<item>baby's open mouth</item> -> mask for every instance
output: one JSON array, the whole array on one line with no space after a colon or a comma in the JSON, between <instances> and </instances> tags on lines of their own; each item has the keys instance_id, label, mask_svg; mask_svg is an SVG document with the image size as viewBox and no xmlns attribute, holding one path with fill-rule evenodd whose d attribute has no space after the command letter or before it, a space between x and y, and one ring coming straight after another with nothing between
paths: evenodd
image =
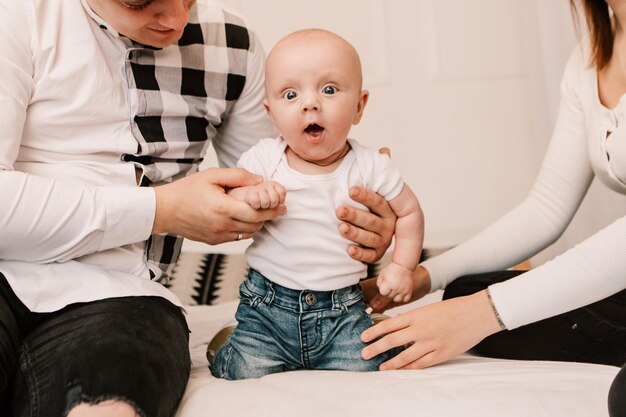
<instances>
[{"instance_id":1,"label":"baby's open mouth","mask_svg":"<svg viewBox=\"0 0 626 417\"><path fill-rule=\"evenodd\" d=\"M306 133L314 137L316 137L320 135L324 130L324 128L323 127L319 125L314 123L314 124L309 125L305 130Z\"/></svg>"}]
</instances>

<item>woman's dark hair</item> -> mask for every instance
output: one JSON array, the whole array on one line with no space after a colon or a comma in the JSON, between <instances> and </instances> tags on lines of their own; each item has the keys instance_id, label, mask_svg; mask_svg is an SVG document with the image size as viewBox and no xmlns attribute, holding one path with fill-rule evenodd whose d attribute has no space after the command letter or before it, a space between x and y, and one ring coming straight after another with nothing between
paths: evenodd
<instances>
[{"instance_id":1,"label":"woman's dark hair","mask_svg":"<svg viewBox=\"0 0 626 417\"><path fill-rule=\"evenodd\" d=\"M570 0L570 4L574 15L574 19L577 31L580 29L577 18L579 11L576 3L580 3L584 9L584 15L589 30L591 51L591 64L596 66L598 70L604 68L608 63L612 55L614 38L614 31L608 5L605 0Z\"/></svg>"}]
</instances>

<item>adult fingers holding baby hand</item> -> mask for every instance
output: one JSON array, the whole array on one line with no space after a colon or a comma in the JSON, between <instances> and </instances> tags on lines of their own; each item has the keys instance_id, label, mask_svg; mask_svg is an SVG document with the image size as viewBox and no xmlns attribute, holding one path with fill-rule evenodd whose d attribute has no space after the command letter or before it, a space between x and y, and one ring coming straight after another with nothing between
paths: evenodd
<instances>
[{"instance_id":1,"label":"adult fingers holding baby hand","mask_svg":"<svg viewBox=\"0 0 626 417\"><path fill-rule=\"evenodd\" d=\"M216 169L205 170L162 186L155 188L157 204L153 230L153 234L172 233L194 240L212 244L216 244L235 240L239 237L245 240L262 227L264 221L272 219L285 212L284 204L272 209L255 210L245 203L227 195L225 189L259 184L263 179L243 169Z\"/></svg>"}]
</instances>

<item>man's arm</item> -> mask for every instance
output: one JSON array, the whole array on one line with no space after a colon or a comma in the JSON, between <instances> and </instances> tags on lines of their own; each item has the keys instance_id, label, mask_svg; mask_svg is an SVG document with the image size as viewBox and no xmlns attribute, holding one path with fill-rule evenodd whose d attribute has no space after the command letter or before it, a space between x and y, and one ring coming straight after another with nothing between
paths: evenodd
<instances>
[{"instance_id":1,"label":"man's arm","mask_svg":"<svg viewBox=\"0 0 626 417\"><path fill-rule=\"evenodd\" d=\"M9 0L0 0L0 36L3 40L0 45L0 136L0 259L40 262L63 261L100 250L145 239L149 235L154 211L154 198L152 190L142 190L131 187L96 188L66 183L13 170L19 153L27 111L34 89L32 55L30 39L33 28L28 17L30 2L16 2Z\"/></svg>"}]
</instances>

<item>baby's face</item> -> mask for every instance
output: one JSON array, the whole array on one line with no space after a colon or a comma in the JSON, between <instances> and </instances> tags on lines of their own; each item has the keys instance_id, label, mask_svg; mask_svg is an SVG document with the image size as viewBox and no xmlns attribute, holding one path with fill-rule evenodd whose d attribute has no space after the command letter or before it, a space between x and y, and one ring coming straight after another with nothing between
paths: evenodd
<instances>
[{"instance_id":1,"label":"baby's face","mask_svg":"<svg viewBox=\"0 0 626 417\"><path fill-rule=\"evenodd\" d=\"M279 42L269 55L266 65L266 107L278 131L285 139L292 150L302 158L312 161L323 161L332 154L341 152L344 148L351 125L359 123L367 98L367 92L361 90L361 70L358 56L352 47L342 39L328 33L314 33L293 35Z\"/></svg>"}]
</instances>

